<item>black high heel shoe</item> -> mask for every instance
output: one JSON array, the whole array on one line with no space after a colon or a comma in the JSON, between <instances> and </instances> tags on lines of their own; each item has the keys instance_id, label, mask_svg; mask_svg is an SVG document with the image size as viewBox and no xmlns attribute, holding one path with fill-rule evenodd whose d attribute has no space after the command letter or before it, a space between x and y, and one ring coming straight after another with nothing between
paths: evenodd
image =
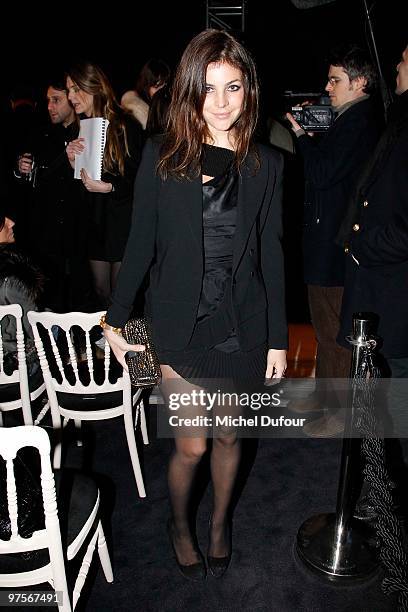
<instances>
[{"instance_id":1,"label":"black high heel shoe","mask_svg":"<svg viewBox=\"0 0 408 612\"><path fill-rule=\"evenodd\" d=\"M191 564L186 565L182 564L178 561L177 554L174 544L173 525L173 521L170 517L167 522L167 530L171 545L173 550L177 565L182 575L186 578L193 581L201 581L205 579L207 574L205 565L204 560L200 551L196 549L196 551L200 559L198 562Z\"/></svg>"},{"instance_id":2,"label":"black high heel shoe","mask_svg":"<svg viewBox=\"0 0 408 612\"><path fill-rule=\"evenodd\" d=\"M219 578L223 576L227 570L231 560L232 552L232 523L228 519L227 524L229 547L229 552L226 556L220 557L216 557L212 556L207 553L207 561L210 572L215 578ZM209 522L209 542L211 541L211 537L212 517L210 517Z\"/></svg>"}]
</instances>

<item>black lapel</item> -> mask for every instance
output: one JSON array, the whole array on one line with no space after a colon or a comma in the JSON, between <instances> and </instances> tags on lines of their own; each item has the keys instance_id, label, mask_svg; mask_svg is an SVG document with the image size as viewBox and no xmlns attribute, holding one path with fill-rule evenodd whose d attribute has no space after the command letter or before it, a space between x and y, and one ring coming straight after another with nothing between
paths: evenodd
<instances>
[{"instance_id":1,"label":"black lapel","mask_svg":"<svg viewBox=\"0 0 408 612\"><path fill-rule=\"evenodd\" d=\"M255 175L254 173L253 166L245 165L239 178L237 225L234 239L233 262L233 273L235 272L241 259L249 237L250 231L255 221L259 210L263 202L267 185L267 179L268 173L267 164L261 157L261 166Z\"/></svg>"}]
</instances>

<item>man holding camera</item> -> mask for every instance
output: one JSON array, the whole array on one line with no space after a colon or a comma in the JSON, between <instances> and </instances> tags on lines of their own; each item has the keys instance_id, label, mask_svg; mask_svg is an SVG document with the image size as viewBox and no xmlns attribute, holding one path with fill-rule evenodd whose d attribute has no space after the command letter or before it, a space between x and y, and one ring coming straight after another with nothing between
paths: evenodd
<instances>
[{"instance_id":1,"label":"man holding camera","mask_svg":"<svg viewBox=\"0 0 408 612\"><path fill-rule=\"evenodd\" d=\"M349 377L350 351L338 345L336 341L340 323L340 314L343 292L345 259L344 250L334 242L346 212L357 178L375 146L381 127L376 111L370 95L375 85L375 71L365 52L357 47L349 47L334 52L331 57L326 88L334 114L334 121L327 131L319 137L311 137L289 112L287 117L297 138L297 144L304 161L305 188L303 246L304 279L307 284L311 318L317 341L316 374L316 389L313 395L304 400L291 403L291 409L297 412L319 411L335 407L337 399L326 379ZM324 428L310 425L308 434L325 436Z\"/></svg>"}]
</instances>

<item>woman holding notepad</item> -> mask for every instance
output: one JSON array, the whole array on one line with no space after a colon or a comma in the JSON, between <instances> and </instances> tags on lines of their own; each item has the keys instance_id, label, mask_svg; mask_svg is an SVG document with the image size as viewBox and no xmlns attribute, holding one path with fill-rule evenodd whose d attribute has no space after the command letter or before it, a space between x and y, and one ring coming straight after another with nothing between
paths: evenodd
<instances>
[{"instance_id":1,"label":"woman holding notepad","mask_svg":"<svg viewBox=\"0 0 408 612\"><path fill-rule=\"evenodd\" d=\"M83 182L85 208L84 219L88 227L88 252L99 309L106 308L118 274L130 226L134 180L141 156L143 141L142 131L138 123L123 112L116 99L110 82L99 66L88 62L83 62L72 67L67 74L67 84L68 97L80 119L104 118L108 127L103 151L100 178L93 178L85 168L79 168L77 159L78 178ZM80 137L68 144L66 151L71 166L75 169L75 158L87 152L87 157L101 156L101 147L94 147L95 151L86 150L90 145L90 139Z\"/></svg>"}]
</instances>

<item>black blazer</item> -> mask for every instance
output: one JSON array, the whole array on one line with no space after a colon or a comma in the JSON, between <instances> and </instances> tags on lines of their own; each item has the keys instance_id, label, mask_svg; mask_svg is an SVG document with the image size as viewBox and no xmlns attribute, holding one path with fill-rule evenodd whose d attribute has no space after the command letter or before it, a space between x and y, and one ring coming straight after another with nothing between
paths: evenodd
<instances>
[{"instance_id":1,"label":"black blazer","mask_svg":"<svg viewBox=\"0 0 408 612\"><path fill-rule=\"evenodd\" d=\"M180 350L187 346L195 325L202 284L203 268L202 204L202 185L201 176L191 180L160 179L155 171L161 143L155 139L147 141L135 183L132 225L112 304L106 318L110 325L122 327L129 317L136 294L150 266L150 280L146 298L146 309L152 320L153 338L157 345L165 349ZM283 259L281 245L281 197L283 163L281 155L266 147L258 146L261 166L257 174L253 173L253 162L246 165L239 180L237 225L234 241L232 280L232 303L235 326L241 349L249 350L265 342L272 348L282 349L287 347L287 330L285 314Z\"/></svg>"}]
</instances>

